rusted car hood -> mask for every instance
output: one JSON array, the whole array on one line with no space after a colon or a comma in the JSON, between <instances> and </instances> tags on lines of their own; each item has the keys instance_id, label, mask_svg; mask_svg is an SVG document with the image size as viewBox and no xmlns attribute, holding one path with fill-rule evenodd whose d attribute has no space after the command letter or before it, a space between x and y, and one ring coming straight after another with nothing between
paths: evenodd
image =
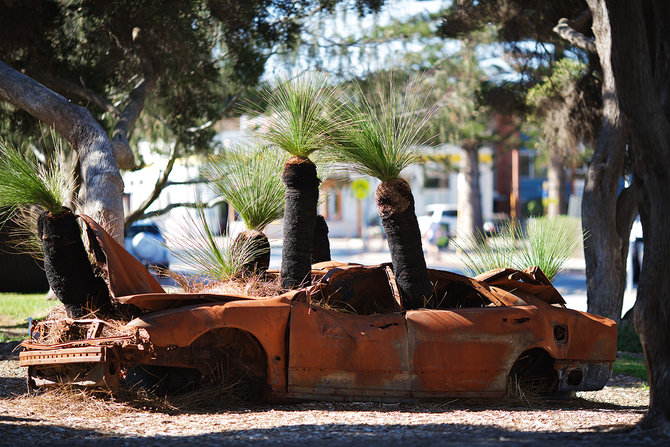
<instances>
[{"instance_id":1,"label":"rusted car hood","mask_svg":"<svg viewBox=\"0 0 670 447\"><path fill-rule=\"evenodd\" d=\"M123 296L150 293L165 293L165 291L147 269L108 234L97 222L85 215L80 215L85 227L89 248L89 252L93 253L97 264L104 271L112 299L116 299Z\"/></svg>"},{"instance_id":2,"label":"rusted car hood","mask_svg":"<svg viewBox=\"0 0 670 447\"><path fill-rule=\"evenodd\" d=\"M526 293L533 295L549 304L557 304L565 306L566 302L550 281L539 267L535 266L522 271L509 268L501 268L492 270L478 275L474 279L490 286L494 286L509 291L519 290Z\"/></svg>"}]
</instances>

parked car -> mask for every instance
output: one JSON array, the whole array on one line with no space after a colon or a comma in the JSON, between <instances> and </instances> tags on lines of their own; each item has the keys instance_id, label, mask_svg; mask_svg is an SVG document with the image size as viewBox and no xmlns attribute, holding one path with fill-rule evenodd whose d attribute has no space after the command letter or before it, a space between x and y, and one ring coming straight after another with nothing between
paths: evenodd
<instances>
[{"instance_id":1,"label":"parked car","mask_svg":"<svg viewBox=\"0 0 670 447\"><path fill-rule=\"evenodd\" d=\"M142 312L128 323L98 319L44 321L36 324L20 355L20 365L28 368L28 384L32 388L64 384L70 385L116 387L123 384L157 389L168 392L213 381L243 383L253 398L273 400L322 400L430 398L469 396L504 396L510 383L538 388L547 392L601 389L609 379L616 352L616 325L612 320L566 308L564 300L538 268L523 271L500 269L472 278L449 272L430 269L429 276L439 300L437 308L404 311L390 264L371 266L349 265L330 262L313 266L313 285L276 296L262 298L239 295L195 293L165 293L153 277L98 226L85 220L105 256L101 267L109 273L110 292L119 306L130 305Z\"/></svg>"},{"instance_id":2,"label":"parked car","mask_svg":"<svg viewBox=\"0 0 670 447\"><path fill-rule=\"evenodd\" d=\"M159 227L153 221L139 221L132 224L126 228L124 233L125 245L126 250L142 263L146 267L152 267L165 270L169 268L169 252L165 245L165 240Z\"/></svg>"},{"instance_id":3,"label":"parked car","mask_svg":"<svg viewBox=\"0 0 670 447\"><path fill-rule=\"evenodd\" d=\"M444 228L446 227L449 236L455 236L457 227L457 206L448 204L432 204L426 206L425 214L417 218L421 233L425 238L433 223L440 224Z\"/></svg>"}]
</instances>

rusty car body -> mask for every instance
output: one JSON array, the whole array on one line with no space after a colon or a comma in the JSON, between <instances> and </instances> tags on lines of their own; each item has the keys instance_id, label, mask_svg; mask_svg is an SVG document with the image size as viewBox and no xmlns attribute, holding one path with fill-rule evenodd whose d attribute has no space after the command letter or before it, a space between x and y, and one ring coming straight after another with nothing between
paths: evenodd
<instances>
[{"instance_id":1,"label":"rusty car body","mask_svg":"<svg viewBox=\"0 0 670 447\"><path fill-rule=\"evenodd\" d=\"M472 278L445 271L429 270L439 304L435 309L403 310L390 265L367 266L326 263L313 266L313 285L277 296L262 298L244 296L165 292L152 276L93 221L84 217L90 249L105 272L112 297L118 303L140 310L137 317L124 324L95 318L38 323L20 355L20 364L27 367L30 387L67 384L115 387L124 383L159 386L166 392L217 377L216 371L223 371L226 377L244 381L254 397L272 400L326 399L330 400L438 398L456 396L504 396L511 378L540 384L548 391L599 390L608 382L616 352L616 324L608 319L566 308L561 296L538 268L525 271L500 269ZM59 330L61 335L54 341L53 334Z\"/></svg>"}]
</instances>

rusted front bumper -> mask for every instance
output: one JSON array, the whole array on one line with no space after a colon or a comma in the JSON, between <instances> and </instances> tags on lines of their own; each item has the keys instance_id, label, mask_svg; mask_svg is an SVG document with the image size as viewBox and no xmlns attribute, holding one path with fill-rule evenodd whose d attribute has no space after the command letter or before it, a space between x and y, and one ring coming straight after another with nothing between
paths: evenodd
<instances>
[{"instance_id":1,"label":"rusted front bumper","mask_svg":"<svg viewBox=\"0 0 670 447\"><path fill-rule=\"evenodd\" d=\"M558 391L596 391L602 389L606 384L611 376L612 370L612 362L585 362L560 360L555 363L555 368L558 374L559 383L558 386Z\"/></svg>"},{"instance_id":2,"label":"rusted front bumper","mask_svg":"<svg viewBox=\"0 0 670 447\"><path fill-rule=\"evenodd\" d=\"M27 350L19 353L19 366L28 367L28 385L32 388L65 384L77 386L114 388L118 386L122 376L122 369L124 364L137 363L144 354L142 345L102 345L100 346L87 346L55 349Z\"/></svg>"}]
</instances>

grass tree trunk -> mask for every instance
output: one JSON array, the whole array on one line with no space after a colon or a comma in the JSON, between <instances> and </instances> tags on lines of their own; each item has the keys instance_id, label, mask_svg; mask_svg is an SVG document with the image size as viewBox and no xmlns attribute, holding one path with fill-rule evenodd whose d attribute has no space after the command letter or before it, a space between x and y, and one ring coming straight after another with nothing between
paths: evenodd
<instances>
[{"instance_id":1,"label":"grass tree trunk","mask_svg":"<svg viewBox=\"0 0 670 447\"><path fill-rule=\"evenodd\" d=\"M422 247L420 232L415 212L414 201L409 184L403 179L398 178L382 182L376 190L375 196L376 202L391 254L393 270L405 309L416 309L429 306L432 299L433 289L429 279Z\"/></svg>"},{"instance_id":2,"label":"grass tree trunk","mask_svg":"<svg viewBox=\"0 0 670 447\"><path fill-rule=\"evenodd\" d=\"M322 215L316 215L315 224L311 260L312 264L320 262L331 261L331 256L328 235L329 231L327 223L325 219Z\"/></svg>"},{"instance_id":3,"label":"grass tree trunk","mask_svg":"<svg viewBox=\"0 0 670 447\"><path fill-rule=\"evenodd\" d=\"M310 159L301 157L292 157L286 162L282 174L282 180L286 187L286 200L284 218L281 276L282 287L288 289L302 287L310 282L311 266L311 256L318 198L318 188L319 182L315 165Z\"/></svg>"},{"instance_id":4,"label":"grass tree trunk","mask_svg":"<svg viewBox=\"0 0 670 447\"><path fill-rule=\"evenodd\" d=\"M89 311L101 310L107 312L110 301L108 289L103 279L95 275L86 250L82 242L80 228L76 220L76 216L65 208L61 213L54 215L46 211L40 215L38 221L38 235L41 239L44 255L44 265L46 274L50 287L59 300L65 305L69 317L77 317Z\"/></svg>"},{"instance_id":5,"label":"grass tree trunk","mask_svg":"<svg viewBox=\"0 0 670 447\"><path fill-rule=\"evenodd\" d=\"M268 270L270 262L270 246L268 238L263 232L256 230L245 230L236 237L233 243L233 249L239 247L242 251L244 246L251 246L253 255L242 267L242 274L263 274Z\"/></svg>"}]
</instances>

